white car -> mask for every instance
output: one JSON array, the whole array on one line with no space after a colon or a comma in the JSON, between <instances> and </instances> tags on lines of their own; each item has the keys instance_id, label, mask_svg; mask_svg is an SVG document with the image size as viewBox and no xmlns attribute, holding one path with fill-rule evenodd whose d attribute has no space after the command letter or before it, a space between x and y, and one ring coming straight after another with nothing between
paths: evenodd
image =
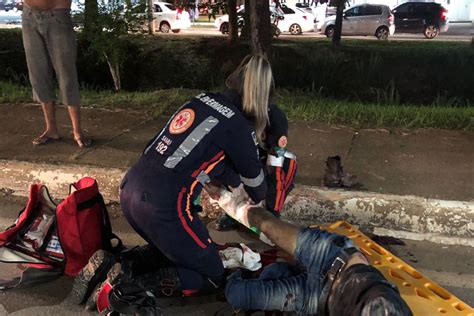
<instances>
[{"instance_id":1,"label":"white car","mask_svg":"<svg viewBox=\"0 0 474 316\"><path fill-rule=\"evenodd\" d=\"M310 32L314 31L314 18L312 14L306 12L302 9L292 6L286 5L282 5L281 8L284 14L284 20L279 20L277 25L279 29L283 32L289 32L293 35L298 35L304 32Z\"/></svg>"},{"instance_id":2,"label":"white car","mask_svg":"<svg viewBox=\"0 0 474 316\"><path fill-rule=\"evenodd\" d=\"M154 2L154 17L155 29L164 33L169 33L171 29L171 32L178 33L182 29L186 29L191 27L191 22L188 11L179 10L172 4L164 2Z\"/></svg>"},{"instance_id":3,"label":"white car","mask_svg":"<svg viewBox=\"0 0 474 316\"><path fill-rule=\"evenodd\" d=\"M293 35L298 35L304 32L310 32L314 31L313 16L296 7L284 5L282 5L282 10L284 15L284 19L279 20L277 25L281 32L289 32ZM220 31L225 35L228 31L229 18L227 14L216 19L214 26ZM237 11L238 17L238 23L243 23L243 16L246 10L242 7ZM275 6L270 6L271 13L275 11Z\"/></svg>"},{"instance_id":4,"label":"white car","mask_svg":"<svg viewBox=\"0 0 474 316\"><path fill-rule=\"evenodd\" d=\"M363 4L354 6L344 11L343 16L342 31L342 35L357 35L374 36L380 39L387 39L389 35L393 35L395 32L394 16L388 6L382 5ZM326 18L321 28L321 33L325 34L328 37L332 37L334 33L336 16L331 16ZM317 22L314 28L318 28Z\"/></svg>"}]
</instances>

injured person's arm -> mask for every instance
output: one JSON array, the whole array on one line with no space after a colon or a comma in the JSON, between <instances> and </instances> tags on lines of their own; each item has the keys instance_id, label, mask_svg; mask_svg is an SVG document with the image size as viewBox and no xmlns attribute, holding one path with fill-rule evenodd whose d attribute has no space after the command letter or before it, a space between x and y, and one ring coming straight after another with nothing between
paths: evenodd
<instances>
[{"instance_id":1,"label":"injured person's arm","mask_svg":"<svg viewBox=\"0 0 474 316\"><path fill-rule=\"evenodd\" d=\"M209 183L204 186L206 190L212 198L217 200L221 208L230 216L248 228L255 227L274 243L287 253L294 256L298 236L300 228L294 225L278 219L262 207L252 204L249 198L244 194L242 194L237 191L233 193L215 183Z\"/></svg>"}]
</instances>

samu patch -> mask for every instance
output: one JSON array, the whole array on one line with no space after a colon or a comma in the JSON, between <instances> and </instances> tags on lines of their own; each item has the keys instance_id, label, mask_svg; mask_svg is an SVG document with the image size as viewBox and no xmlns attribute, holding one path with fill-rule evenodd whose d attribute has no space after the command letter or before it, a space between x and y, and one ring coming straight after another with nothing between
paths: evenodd
<instances>
[{"instance_id":1,"label":"samu patch","mask_svg":"<svg viewBox=\"0 0 474 316\"><path fill-rule=\"evenodd\" d=\"M184 132L193 124L195 116L195 114L193 110L188 108L189 109L184 109L182 110L174 117L169 126L169 132L172 134L180 134Z\"/></svg>"}]
</instances>

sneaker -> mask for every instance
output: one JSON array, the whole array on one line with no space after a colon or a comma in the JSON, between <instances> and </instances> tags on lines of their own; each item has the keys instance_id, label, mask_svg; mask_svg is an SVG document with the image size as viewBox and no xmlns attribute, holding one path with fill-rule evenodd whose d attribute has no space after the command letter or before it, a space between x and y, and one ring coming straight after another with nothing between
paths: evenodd
<instances>
[{"instance_id":1,"label":"sneaker","mask_svg":"<svg viewBox=\"0 0 474 316\"><path fill-rule=\"evenodd\" d=\"M97 250L91 257L86 265L74 280L71 293L69 297L72 303L79 305L83 303L89 296L95 287L105 279L110 268L114 264L115 260L113 255L103 250Z\"/></svg>"},{"instance_id":2,"label":"sneaker","mask_svg":"<svg viewBox=\"0 0 474 316\"><path fill-rule=\"evenodd\" d=\"M219 215L219 216L216 221L215 225L215 229L219 231L228 231L236 229L238 226L238 222L233 219L225 213L224 212Z\"/></svg>"},{"instance_id":3,"label":"sneaker","mask_svg":"<svg viewBox=\"0 0 474 316\"><path fill-rule=\"evenodd\" d=\"M118 280L122 273L122 267L120 263L115 263L112 267L108 272L105 280L97 285L88 299L85 305L85 309L89 311L95 311L97 308L97 302L99 295L103 289L104 285L108 284L112 286L116 284Z\"/></svg>"}]
</instances>

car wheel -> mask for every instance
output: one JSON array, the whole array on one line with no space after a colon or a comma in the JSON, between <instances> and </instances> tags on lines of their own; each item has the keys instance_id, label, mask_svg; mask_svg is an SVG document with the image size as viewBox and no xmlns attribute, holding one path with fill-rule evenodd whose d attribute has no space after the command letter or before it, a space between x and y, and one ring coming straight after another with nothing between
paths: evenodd
<instances>
[{"instance_id":1,"label":"car wheel","mask_svg":"<svg viewBox=\"0 0 474 316\"><path fill-rule=\"evenodd\" d=\"M224 35L229 33L229 24L226 22L225 22L221 24L220 30L223 35L224 33Z\"/></svg>"},{"instance_id":2,"label":"car wheel","mask_svg":"<svg viewBox=\"0 0 474 316\"><path fill-rule=\"evenodd\" d=\"M335 27L332 25L331 25L327 27L325 31L325 35L329 38L332 38L334 34L335 31Z\"/></svg>"},{"instance_id":3,"label":"car wheel","mask_svg":"<svg viewBox=\"0 0 474 316\"><path fill-rule=\"evenodd\" d=\"M295 23L296 24L292 24L289 29L290 34L295 35L300 35L302 32L301 26Z\"/></svg>"},{"instance_id":4,"label":"car wheel","mask_svg":"<svg viewBox=\"0 0 474 316\"><path fill-rule=\"evenodd\" d=\"M381 26L376 30L375 34L376 38L380 40L384 40L388 39L389 33L389 29L385 26Z\"/></svg>"},{"instance_id":5,"label":"car wheel","mask_svg":"<svg viewBox=\"0 0 474 316\"><path fill-rule=\"evenodd\" d=\"M179 33L180 31L180 29L173 29L172 32L175 33Z\"/></svg>"},{"instance_id":6,"label":"car wheel","mask_svg":"<svg viewBox=\"0 0 474 316\"><path fill-rule=\"evenodd\" d=\"M169 33L171 28L169 24L166 22L162 22L160 25L160 31L163 33Z\"/></svg>"},{"instance_id":7,"label":"car wheel","mask_svg":"<svg viewBox=\"0 0 474 316\"><path fill-rule=\"evenodd\" d=\"M439 28L435 25L430 25L426 26L423 32L424 36L428 39L432 39L436 37L439 33Z\"/></svg>"}]
</instances>

